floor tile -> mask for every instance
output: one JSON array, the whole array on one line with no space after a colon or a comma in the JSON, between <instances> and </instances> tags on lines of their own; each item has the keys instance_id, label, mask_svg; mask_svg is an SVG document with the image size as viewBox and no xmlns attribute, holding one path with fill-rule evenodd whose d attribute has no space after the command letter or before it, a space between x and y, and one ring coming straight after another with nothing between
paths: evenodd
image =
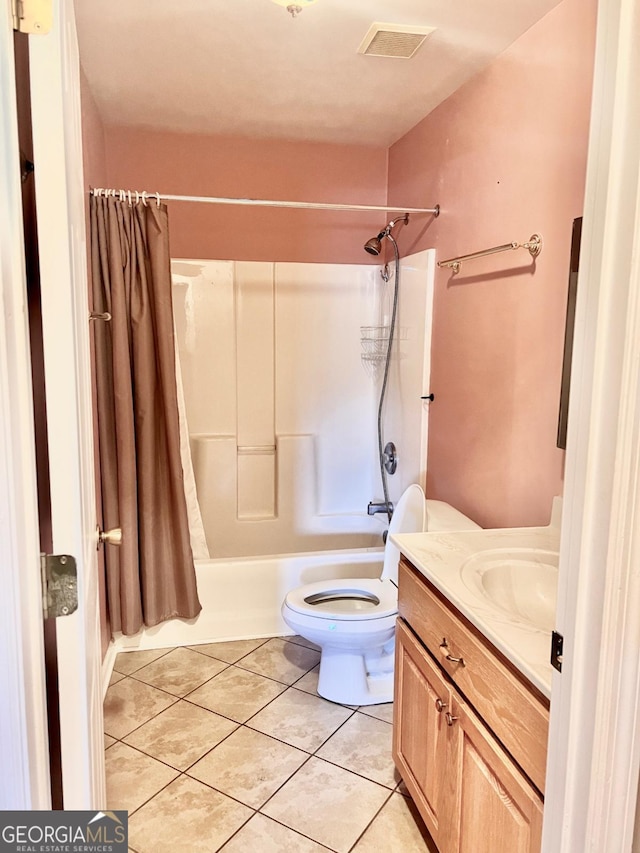
<instances>
[{"instance_id":1,"label":"floor tile","mask_svg":"<svg viewBox=\"0 0 640 853\"><path fill-rule=\"evenodd\" d=\"M359 709L360 712L369 716L391 723L393 722L393 703L384 703L386 704L361 706Z\"/></svg>"},{"instance_id":2,"label":"floor tile","mask_svg":"<svg viewBox=\"0 0 640 853\"><path fill-rule=\"evenodd\" d=\"M313 752L345 722L353 712L348 709L315 696L290 688L251 719L248 724L252 728L309 752Z\"/></svg>"},{"instance_id":3,"label":"floor tile","mask_svg":"<svg viewBox=\"0 0 640 853\"><path fill-rule=\"evenodd\" d=\"M103 735L104 739L104 748L105 750L117 742L116 739L106 734Z\"/></svg>"},{"instance_id":4,"label":"floor tile","mask_svg":"<svg viewBox=\"0 0 640 853\"><path fill-rule=\"evenodd\" d=\"M124 674L118 672L114 669L111 674L109 682L109 686L117 683L121 680L126 677Z\"/></svg>"},{"instance_id":5,"label":"floor tile","mask_svg":"<svg viewBox=\"0 0 640 853\"><path fill-rule=\"evenodd\" d=\"M135 678L178 696L184 696L192 691L226 668L227 664L185 648L176 648L166 655L135 672Z\"/></svg>"},{"instance_id":6,"label":"floor tile","mask_svg":"<svg viewBox=\"0 0 640 853\"><path fill-rule=\"evenodd\" d=\"M246 727L241 727L198 762L188 771L190 775L249 806L258 809L308 758L308 754Z\"/></svg>"},{"instance_id":7,"label":"floor tile","mask_svg":"<svg viewBox=\"0 0 640 853\"><path fill-rule=\"evenodd\" d=\"M204 785L185 776L180 776L129 819L129 842L138 853L212 853L228 840L252 814L251 810Z\"/></svg>"},{"instance_id":8,"label":"floor tile","mask_svg":"<svg viewBox=\"0 0 640 853\"><path fill-rule=\"evenodd\" d=\"M256 814L221 850L220 853L261 853L327 853L327 848L316 843L260 814Z\"/></svg>"},{"instance_id":9,"label":"floor tile","mask_svg":"<svg viewBox=\"0 0 640 853\"><path fill-rule=\"evenodd\" d=\"M237 724L210 711L184 701L179 701L152 719L125 738L125 742L154 757L180 770L185 770L237 728Z\"/></svg>"},{"instance_id":10,"label":"floor tile","mask_svg":"<svg viewBox=\"0 0 640 853\"><path fill-rule=\"evenodd\" d=\"M392 726L388 723L356 712L317 752L318 756L392 789L396 787L400 777L395 768L392 758Z\"/></svg>"},{"instance_id":11,"label":"floor tile","mask_svg":"<svg viewBox=\"0 0 640 853\"><path fill-rule=\"evenodd\" d=\"M437 853L436 847L429 837L423 822L412 802L398 793L394 793L353 849L353 853L398 853L398 851L412 851L412 853Z\"/></svg>"},{"instance_id":12,"label":"floor tile","mask_svg":"<svg viewBox=\"0 0 640 853\"><path fill-rule=\"evenodd\" d=\"M235 663L243 657L256 649L268 641L265 639L258 639L254 640L243 640L206 644L202 644L189 647L193 650L210 656L222 661L229 663Z\"/></svg>"},{"instance_id":13,"label":"floor tile","mask_svg":"<svg viewBox=\"0 0 640 853\"><path fill-rule=\"evenodd\" d=\"M131 678L127 678L108 688L104 704L104 728L106 733L116 738L122 738L166 708L177 701L175 697L146 684Z\"/></svg>"},{"instance_id":14,"label":"floor tile","mask_svg":"<svg viewBox=\"0 0 640 853\"><path fill-rule=\"evenodd\" d=\"M111 810L126 810L131 813L164 787L178 775L177 771L146 755L122 743L116 743L105 754L107 793L107 807Z\"/></svg>"},{"instance_id":15,"label":"floor tile","mask_svg":"<svg viewBox=\"0 0 640 853\"><path fill-rule=\"evenodd\" d=\"M320 655L316 650L280 639L272 639L242 659L237 665L241 667L290 685L319 663Z\"/></svg>"},{"instance_id":16,"label":"floor tile","mask_svg":"<svg viewBox=\"0 0 640 853\"><path fill-rule=\"evenodd\" d=\"M389 795L388 790L372 782L317 758L313 757L263 806L262 812L339 853L347 853L362 833Z\"/></svg>"},{"instance_id":17,"label":"floor tile","mask_svg":"<svg viewBox=\"0 0 640 853\"><path fill-rule=\"evenodd\" d=\"M250 672L231 666L190 694L187 700L241 723L246 721L284 690L285 686Z\"/></svg>"},{"instance_id":18,"label":"floor tile","mask_svg":"<svg viewBox=\"0 0 640 853\"><path fill-rule=\"evenodd\" d=\"M114 666L114 670L122 674L128 675L144 666L168 653L172 649L166 648L161 649L126 652L122 652L117 655Z\"/></svg>"}]
</instances>

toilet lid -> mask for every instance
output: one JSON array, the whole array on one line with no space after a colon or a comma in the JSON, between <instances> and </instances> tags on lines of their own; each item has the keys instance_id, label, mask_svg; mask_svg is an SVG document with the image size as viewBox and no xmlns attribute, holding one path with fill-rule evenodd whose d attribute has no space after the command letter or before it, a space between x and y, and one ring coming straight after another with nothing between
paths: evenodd
<instances>
[{"instance_id":1,"label":"toilet lid","mask_svg":"<svg viewBox=\"0 0 640 853\"><path fill-rule=\"evenodd\" d=\"M397 587L389 580L360 578L358 579L340 579L309 584L293 590L285 598L286 605L292 610L305 615L313 615L319 618L350 621L378 619L397 613Z\"/></svg>"}]
</instances>

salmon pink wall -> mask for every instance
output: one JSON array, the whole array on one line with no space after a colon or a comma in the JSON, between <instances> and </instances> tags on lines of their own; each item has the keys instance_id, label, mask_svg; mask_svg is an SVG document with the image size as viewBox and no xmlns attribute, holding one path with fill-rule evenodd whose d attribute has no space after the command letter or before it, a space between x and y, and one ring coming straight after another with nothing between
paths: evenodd
<instances>
[{"instance_id":1,"label":"salmon pink wall","mask_svg":"<svg viewBox=\"0 0 640 853\"><path fill-rule=\"evenodd\" d=\"M439 201L443 214L426 229L416 218L400 235L402 254L436 246L438 260L514 241L525 242L535 231L543 235L543 251L534 263L525 249L496 255L464 264L458 276L443 268L437 272L434 313L431 390L436 394L430 413L427 492L430 497L448 500L484 526L524 526L548 523L552 496L562 493L564 453L555 447L556 437L572 221L582 214L595 35L596 0L564 0L486 69L448 99L391 148L389 158L389 201L423 207Z\"/></svg>"},{"instance_id":2,"label":"salmon pink wall","mask_svg":"<svg viewBox=\"0 0 640 853\"><path fill-rule=\"evenodd\" d=\"M372 147L190 135L117 127L107 127L108 185L118 188L158 191L166 194L386 205L387 149ZM172 257L265 261L363 263L373 260L362 250L366 240L386 223L386 214L341 213L183 203L169 203Z\"/></svg>"},{"instance_id":3,"label":"salmon pink wall","mask_svg":"<svg viewBox=\"0 0 640 853\"><path fill-rule=\"evenodd\" d=\"M104 127L85 76L81 69L81 118L82 122L84 183L87 190L92 186L102 186L106 181L106 152ZM100 550L98 559L99 576L100 630L102 654L104 657L111 638L111 633L106 604L106 582L103 550ZM97 496L98 516L101 520L101 501L99 477L100 472L98 450L97 413L95 406L96 392L94 383L93 392L94 410L93 414L94 434L95 465L97 477ZM90 238L87 194L86 198L87 242ZM88 262L88 272L91 273L90 256ZM94 363L92 337L92 363ZM89 288L89 298L91 301L91 288ZM92 375L95 382L95 375L92 369Z\"/></svg>"}]
</instances>

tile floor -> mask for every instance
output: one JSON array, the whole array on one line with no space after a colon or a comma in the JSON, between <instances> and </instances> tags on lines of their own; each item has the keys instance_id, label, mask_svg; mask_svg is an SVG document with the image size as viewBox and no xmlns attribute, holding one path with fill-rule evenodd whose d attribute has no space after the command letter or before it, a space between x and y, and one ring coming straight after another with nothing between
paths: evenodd
<instances>
[{"instance_id":1,"label":"tile floor","mask_svg":"<svg viewBox=\"0 0 640 853\"><path fill-rule=\"evenodd\" d=\"M216 853L351 853L407 853L433 850L413 804L404 793L391 758L391 704L356 708L330 703L316 695L319 652L302 638L243 641L119 654L105 702L105 736L108 808L129 810L129 845L134 853Z\"/></svg>"}]
</instances>

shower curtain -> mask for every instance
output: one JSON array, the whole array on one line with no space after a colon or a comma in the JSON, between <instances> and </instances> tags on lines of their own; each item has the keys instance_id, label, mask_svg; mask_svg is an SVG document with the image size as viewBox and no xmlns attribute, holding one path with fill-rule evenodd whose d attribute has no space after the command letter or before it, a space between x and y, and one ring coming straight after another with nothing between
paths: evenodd
<instances>
[{"instance_id":1,"label":"shower curtain","mask_svg":"<svg viewBox=\"0 0 640 853\"><path fill-rule=\"evenodd\" d=\"M167 206L92 196L90 200L93 311L110 313L111 321L95 323L98 424L104 528L121 527L122 546L106 546L107 600L112 631L129 635L173 617L192 618L200 612L190 538L180 453Z\"/></svg>"}]
</instances>

